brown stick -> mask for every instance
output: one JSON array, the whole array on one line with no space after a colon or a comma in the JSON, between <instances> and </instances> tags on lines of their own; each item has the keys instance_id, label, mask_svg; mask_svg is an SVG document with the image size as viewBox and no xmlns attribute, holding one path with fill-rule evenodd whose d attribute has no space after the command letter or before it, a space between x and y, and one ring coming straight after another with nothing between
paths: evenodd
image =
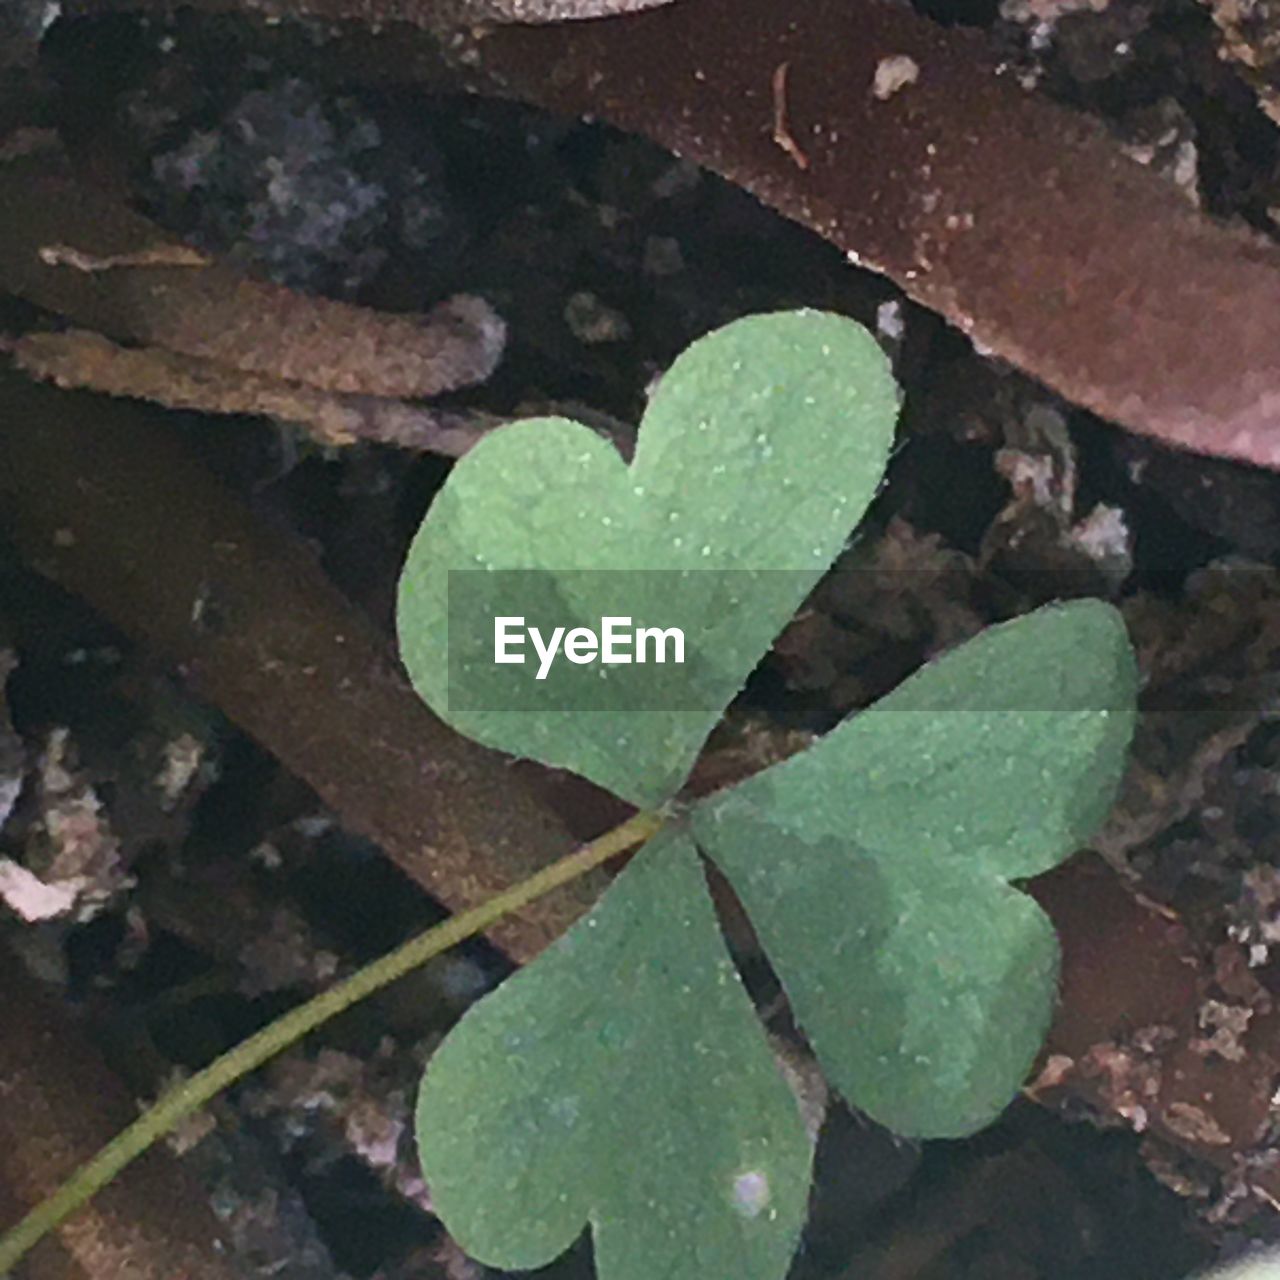
<instances>
[{"instance_id":1,"label":"brown stick","mask_svg":"<svg viewBox=\"0 0 1280 1280\"><path fill-rule=\"evenodd\" d=\"M281 530L269 531L185 455L174 437L134 407L39 386L15 374L0 374L0 521L30 563L178 666L194 687L308 783L346 825L376 841L406 872L453 910L475 905L566 851L573 842L558 821L532 797L502 758L452 733L413 693L370 623L331 586L312 556ZM580 882L495 929L493 937L516 960L527 960L555 937L593 900L601 882Z\"/></svg>"},{"instance_id":2,"label":"brown stick","mask_svg":"<svg viewBox=\"0 0 1280 1280\"><path fill-rule=\"evenodd\" d=\"M328 391L405 398L426 397L486 379L500 356L506 334L501 321L481 299L464 297L444 302L426 317L393 315L318 298L248 279L223 262L204 266L166 262L162 248L172 248L172 238L142 217L85 186L21 161L0 167L0 287L99 332Z\"/></svg>"},{"instance_id":3,"label":"brown stick","mask_svg":"<svg viewBox=\"0 0 1280 1280\"><path fill-rule=\"evenodd\" d=\"M88 389L114 396L149 400L166 406L209 413L262 415L304 429L323 446L341 446L362 440L459 458L503 420L475 412L443 411L380 396L354 395L329 392L262 374L248 373L216 363L154 347L125 348L89 330L29 333L7 345L17 365L31 376L67 389Z\"/></svg>"}]
</instances>

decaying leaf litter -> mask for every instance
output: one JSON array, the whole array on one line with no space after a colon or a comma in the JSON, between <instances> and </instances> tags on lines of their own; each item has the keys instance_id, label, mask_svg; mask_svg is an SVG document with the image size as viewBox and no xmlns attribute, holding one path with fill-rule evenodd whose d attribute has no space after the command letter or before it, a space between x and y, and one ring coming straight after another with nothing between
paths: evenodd
<instances>
[{"instance_id":1,"label":"decaying leaf litter","mask_svg":"<svg viewBox=\"0 0 1280 1280\"><path fill-rule=\"evenodd\" d=\"M1125 604L1155 699L1130 790L1100 848L1161 911L1115 916L1181 982L1150 993L1148 1026L1062 1025L1035 1093L1141 1132L1136 1139L1061 1128L1028 1106L968 1150L884 1153L873 1130L832 1127L825 1194L849 1209L837 1228L817 1213L809 1256L822 1275L920 1257L961 1275L975 1250L1005 1273L1062 1274L1063 1258L1118 1266L1104 1244L1135 1211L1176 1266L1249 1230L1267 1232L1269 955L1275 929L1270 877L1273 481L1131 443L990 361L885 286L727 188L638 143L483 103L426 102L345 85L345 114L327 118L332 54L231 20L185 17L137 36L141 66L105 90L88 73L101 55L73 24L49 34L44 77L22 100L42 122L73 92L112 107L63 121L72 170L99 153L154 220L216 255L261 248L261 263L288 287L315 287L380 310L421 310L459 292L484 299L507 328L504 362L458 409L500 416L570 399L610 429L639 415L634 392L689 339L738 313L798 304L824 305L877 323L907 387L907 430L876 526L803 611L702 765L708 778L750 770L891 687L923 658L1041 599L1058 573ZM64 915L5 927L33 970L66 985L102 1053L140 1097L305 991L399 938L434 909L359 838L390 839L354 800L370 748L322 698L300 734L269 707L244 720L290 640L273 627L284 599L346 636L346 606L285 567L264 602L218 538L204 539L206 562L152 553L184 528L186 484L142 512L74 507L76 460L105 477L163 476L171 432L239 495L233 518L222 487L201 503L208 529L252 518L269 562L298 534L320 547L326 570L375 620L385 620L402 543L441 472L440 464L358 447L327 455L293 433L239 420L150 416L139 459L116 451L143 412L125 404L97 454L82 455L99 402L72 400L62 447L46 452L51 500L10 531L3 626L19 664L7 683L14 732L4 771L23 785L4 831L5 856L76 902ZM213 1134L241 1154L210 1177L239 1244L322 1274L456 1274L462 1265L433 1231L406 1144L415 1061L501 963L481 950L449 962L240 1091ZM1105 10L997 25L1019 72L1069 101L1108 114L1119 135L1209 208L1265 227L1274 152L1253 121L1253 98L1210 56L1217 36L1195 13L1155 9L1144 17ZM299 206L275 207L268 157L239 145L265 100L323 159ZM439 225L377 163L411 141L414 155L437 154L456 213ZM1198 1114L1160 1088L1180 1058L1250 1085L1230 1114ZM304 218L327 183L348 195L358 236L289 260L290 243L324 236ZM584 835L608 822L608 802L539 776L527 781ZM975 1173L1005 1201L1044 1228L1028 1233L965 1191ZM24 414L50 413L60 394L15 383L5 393ZM235 939L209 896L237 901L264 926ZM233 642L251 603L260 610L261 670ZM293 679L344 679L324 638ZM368 723L405 725L389 674ZM139 33L131 18L100 19L95 38L127 42ZM434 256L405 231L436 225L452 239ZM30 308L8 303L13 335L44 327ZM399 864L447 900L450 889L404 855ZM857 1151L870 1148L883 1175L867 1187ZM141 592L130 566L151 561L155 586ZM1157 1195L1149 1167L1183 1198ZM876 1212L887 1194L906 1185L895 1210ZM297 1221L311 1233L304 1251L288 1233ZM74 302L56 302L74 324L87 321ZM1187 184L1189 143L1202 176ZM163 174L182 177L166 203Z\"/></svg>"}]
</instances>

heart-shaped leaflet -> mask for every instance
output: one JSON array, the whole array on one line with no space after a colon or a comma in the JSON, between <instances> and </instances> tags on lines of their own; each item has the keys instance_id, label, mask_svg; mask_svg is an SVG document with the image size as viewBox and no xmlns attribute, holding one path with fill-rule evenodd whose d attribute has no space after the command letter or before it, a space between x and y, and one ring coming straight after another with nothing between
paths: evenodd
<instances>
[{"instance_id":1,"label":"heart-shaped leaflet","mask_svg":"<svg viewBox=\"0 0 1280 1280\"><path fill-rule=\"evenodd\" d=\"M780 630L840 550L877 489L887 459L899 398L885 359L866 329L838 315L810 311L746 317L694 343L668 370L645 412L630 467L600 435L559 417L524 421L494 432L458 463L418 532L402 576L398 615L402 656L419 693L453 727L488 745L580 773L635 804L654 805L683 783L706 736ZM548 638L557 626L600 632L610 617L664 634L631 642L625 664L559 657L541 671L532 636L510 648L528 661L497 663L499 619L517 620ZM675 630L683 637L683 662L677 663Z\"/></svg>"},{"instance_id":2,"label":"heart-shaped leaflet","mask_svg":"<svg viewBox=\"0 0 1280 1280\"><path fill-rule=\"evenodd\" d=\"M667 830L641 852L584 920L467 1013L429 1062L416 1114L419 1147L434 1206L464 1251L492 1266L523 1270L547 1264L570 1246L590 1223L598 1273L605 1280L690 1276L780 1280L797 1243L805 1209L812 1151L794 1098L782 1076L723 944L695 850L686 834Z\"/></svg>"},{"instance_id":3,"label":"heart-shaped leaflet","mask_svg":"<svg viewBox=\"0 0 1280 1280\"><path fill-rule=\"evenodd\" d=\"M1030 1070L1052 1013L1058 954L1053 927L1036 904L1008 882L1045 871L1081 847L1104 819L1123 771L1135 719L1136 671L1123 620L1108 604L1085 601L1047 608L989 630L922 670L873 707L849 719L804 752L700 803L691 817L696 840L727 876L744 905L829 1081L853 1103L899 1134L924 1137L961 1136L983 1127L1006 1106Z\"/></svg>"}]
</instances>

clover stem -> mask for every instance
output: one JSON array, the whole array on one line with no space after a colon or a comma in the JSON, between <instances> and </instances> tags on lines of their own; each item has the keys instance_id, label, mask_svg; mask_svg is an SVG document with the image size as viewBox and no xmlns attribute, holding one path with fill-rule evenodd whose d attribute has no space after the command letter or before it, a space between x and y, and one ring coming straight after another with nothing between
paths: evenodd
<instances>
[{"instance_id":1,"label":"clover stem","mask_svg":"<svg viewBox=\"0 0 1280 1280\"><path fill-rule=\"evenodd\" d=\"M261 1029L168 1092L85 1163L54 1192L0 1238L0 1277L9 1271L32 1248L174 1127L236 1082L337 1015L455 945L484 931L494 923L654 836L667 821L664 813L642 811L608 832L478 906L434 926Z\"/></svg>"}]
</instances>

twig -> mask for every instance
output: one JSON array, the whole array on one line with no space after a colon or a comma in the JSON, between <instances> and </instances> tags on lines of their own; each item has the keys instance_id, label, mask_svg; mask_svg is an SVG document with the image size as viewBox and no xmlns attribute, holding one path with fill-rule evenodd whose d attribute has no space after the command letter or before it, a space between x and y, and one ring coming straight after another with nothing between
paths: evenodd
<instances>
[{"instance_id":1,"label":"twig","mask_svg":"<svg viewBox=\"0 0 1280 1280\"><path fill-rule=\"evenodd\" d=\"M790 131L788 123L787 90L787 79L790 63L784 60L776 67L772 79L773 103L773 140L781 149L789 155L800 170L807 170L809 166L808 158L799 146Z\"/></svg>"},{"instance_id":2,"label":"twig","mask_svg":"<svg viewBox=\"0 0 1280 1280\"><path fill-rule=\"evenodd\" d=\"M425 316L394 315L300 294L282 287L251 280L221 261L198 269L172 262L124 265L139 255L151 254L167 237L146 219L34 161L0 166L0 286L87 329L207 360L251 374L262 374L326 391L410 399L424 398L486 379L495 367L505 344L505 325L481 298L462 295L440 304ZM112 263L111 270L84 271L84 262ZM51 245L63 246L52 263L45 258Z\"/></svg>"},{"instance_id":3,"label":"twig","mask_svg":"<svg viewBox=\"0 0 1280 1280\"><path fill-rule=\"evenodd\" d=\"M147 399L169 407L219 414L257 414L302 427L323 445L341 446L361 439L458 458L501 421L491 415L430 409L383 397L347 395L322 391L261 374L247 373L216 363L155 348L126 348L90 331L76 330L60 333L33 333L7 344L17 366L30 375L66 389L85 388L114 396Z\"/></svg>"},{"instance_id":4,"label":"twig","mask_svg":"<svg viewBox=\"0 0 1280 1280\"><path fill-rule=\"evenodd\" d=\"M53 244L40 247L38 253L41 261L51 266L69 266L77 270L88 272L106 271L123 267L144 266L179 266L204 268L213 265L213 258L189 246L178 244L163 244L129 253L97 257L83 252L70 245Z\"/></svg>"}]
</instances>

